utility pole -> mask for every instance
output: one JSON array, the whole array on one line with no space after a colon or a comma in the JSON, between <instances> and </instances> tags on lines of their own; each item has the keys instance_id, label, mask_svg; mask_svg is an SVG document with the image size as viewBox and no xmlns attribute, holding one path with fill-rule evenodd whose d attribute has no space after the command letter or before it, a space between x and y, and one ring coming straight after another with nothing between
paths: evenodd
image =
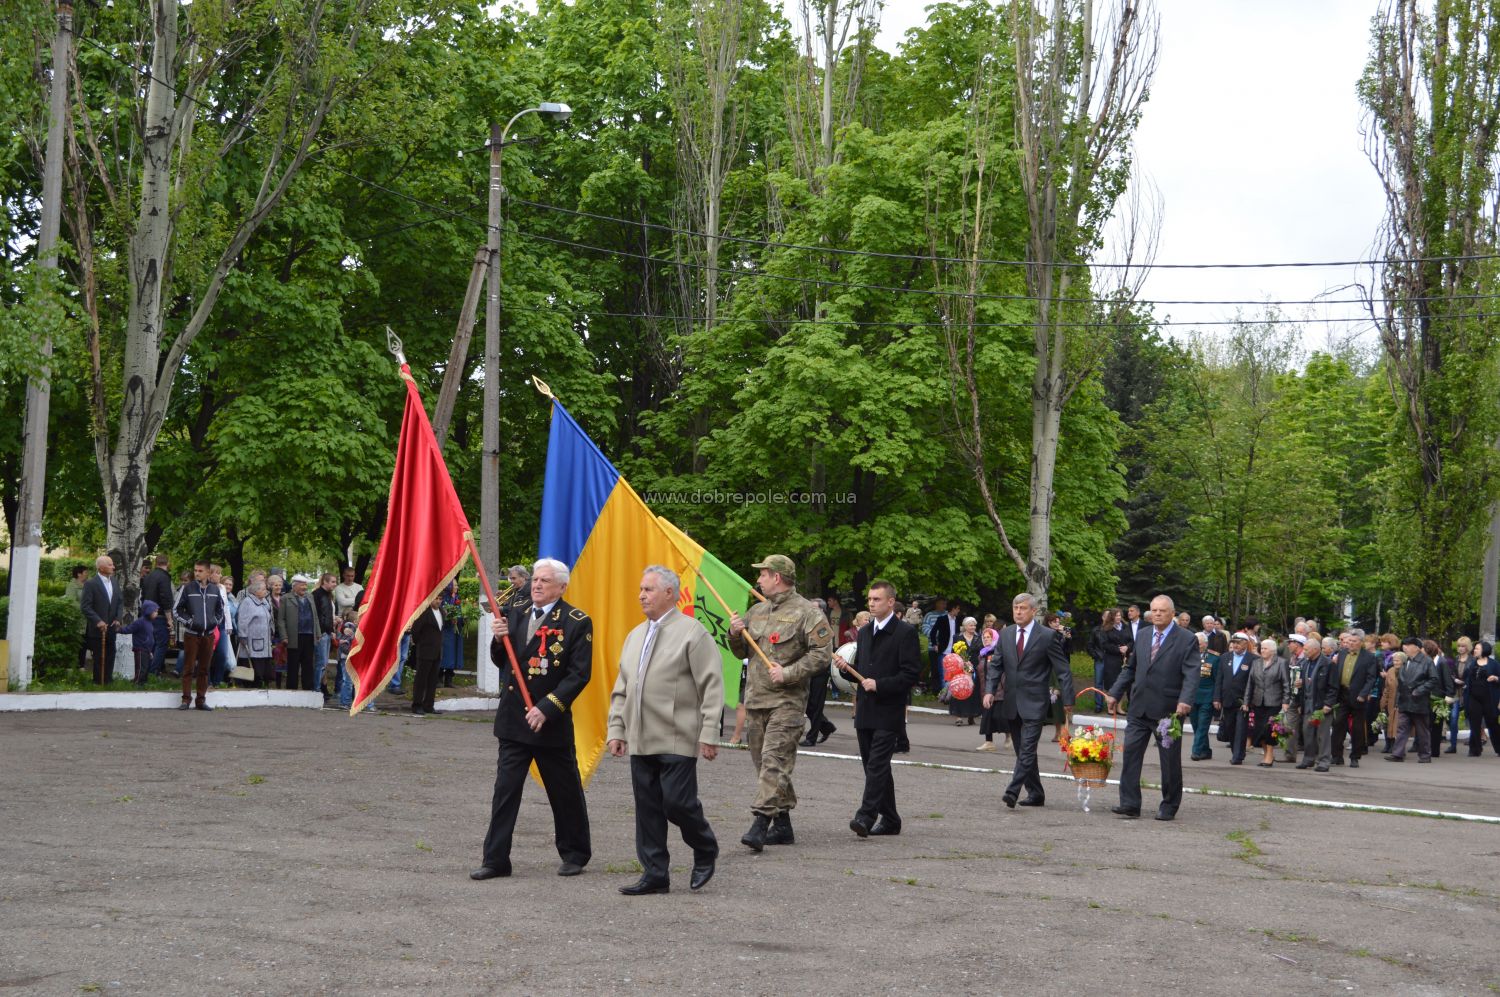
<instances>
[{"instance_id":1,"label":"utility pole","mask_svg":"<svg viewBox=\"0 0 1500 997\"><path fill-rule=\"evenodd\" d=\"M41 523L44 500L50 396L50 362L52 347L50 335L43 331L40 345L43 366L27 383L22 469L16 536L12 540L8 626L9 642L9 679L18 689L26 689L32 678L41 545ZM67 105L67 73L71 60L72 0L58 0L56 31L52 46L52 68L47 141L37 253L40 268L56 270L61 208L62 172Z\"/></svg>"},{"instance_id":2,"label":"utility pole","mask_svg":"<svg viewBox=\"0 0 1500 997\"><path fill-rule=\"evenodd\" d=\"M499 377L501 276L500 269L502 190L502 127L497 123L491 125L487 240L488 274L485 326L485 347L483 399L480 533L480 553L484 569L491 578L499 578L499 544L500 472L499 438L500 394Z\"/></svg>"}]
</instances>

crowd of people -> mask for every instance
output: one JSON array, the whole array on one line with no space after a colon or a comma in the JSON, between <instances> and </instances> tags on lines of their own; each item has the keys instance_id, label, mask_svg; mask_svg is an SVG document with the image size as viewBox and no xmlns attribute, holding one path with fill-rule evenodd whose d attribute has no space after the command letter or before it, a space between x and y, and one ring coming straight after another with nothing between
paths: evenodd
<instances>
[{"instance_id":1,"label":"crowd of people","mask_svg":"<svg viewBox=\"0 0 1500 997\"><path fill-rule=\"evenodd\" d=\"M78 604L83 626L77 662L101 686L115 675L116 636L130 636L134 661L130 674L140 687L154 676L182 682L181 709L212 710L205 700L208 688L267 688L318 691L348 707L354 690L345 662L354 639L358 612L365 590L352 567L343 568L341 574L293 575L278 567L250 572L244 588L237 592L236 580L214 563L202 559L173 579L169 557L161 554L142 565L140 610L127 624L113 560L107 556L97 558L92 572L85 566L75 567L64 594ZM434 681L451 687L464 662L464 615L456 580L435 600L433 609L442 622L417 655L433 664ZM424 688L413 710L432 712L432 692ZM402 669L398 669L389 688L402 691ZM402 645L403 663L410 646L410 637Z\"/></svg>"}]
</instances>

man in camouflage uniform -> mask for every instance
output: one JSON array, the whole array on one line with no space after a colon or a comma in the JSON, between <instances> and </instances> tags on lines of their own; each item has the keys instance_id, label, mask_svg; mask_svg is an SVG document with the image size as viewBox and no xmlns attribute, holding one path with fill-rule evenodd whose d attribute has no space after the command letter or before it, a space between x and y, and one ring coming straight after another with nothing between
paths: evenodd
<instances>
[{"instance_id":1,"label":"man in camouflage uniform","mask_svg":"<svg viewBox=\"0 0 1500 997\"><path fill-rule=\"evenodd\" d=\"M789 811L797 804L791 781L807 700L809 678L829 669L834 634L826 619L811 602L795 592L796 566L788 556L777 554L751 566L760 570L758 586L767 599L750 608L745 618L731 614L729 647L736 656L749 658L747 690L745 698L748 738L752 761L760 777L752 810L756 818L741 842L759 853L765 844L791 844L794 840ZM773 664L769 669L749 645L748 636Z\"/></svg>"}]
</instances>

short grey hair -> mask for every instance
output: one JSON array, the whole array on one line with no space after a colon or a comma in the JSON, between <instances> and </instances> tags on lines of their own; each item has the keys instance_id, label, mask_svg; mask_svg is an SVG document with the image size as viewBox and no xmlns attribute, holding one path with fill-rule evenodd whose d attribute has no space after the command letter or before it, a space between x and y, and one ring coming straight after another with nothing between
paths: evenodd
<instances>
[{"instance_id":1,"label":"short grey hair","mask_svg":"<svg viewBox=\"0 0 1500 997\"><path fill-rule=\"evenodd\" d=\"M1338 643L1336 639L1330 636L1331 637L1324 637L1321 641L1323 648L1328 649L1336 647Z\"/></svg>"},{"instance_id":2,"label":"short grey hair","mask_svg":"<svg viewBox=\"0 0 1500 997\"><path fill-rule=\"evenodd\" d=\"M1365 631L1362 628L1354 627L1345 631L1346 634L1353 636L1356 640L1363 641L1366 635Z\"/></svg>"},{"instance_id":3,"label":"short grey hair","mask_svg":"<svg viewBox=\"0 0 1500 997\"><path fill-rule=\"evenodd\" d=\"M531 572L524 564L516 564L511 566L507 570L507 575L520 574L530 578Z\"/></svg>"},{"instance_id":4,"label":"short grey hair","mask_svg":"<svg viewBox=\"0 0 1500 997\"><path fill-rule=\"evenodd\" d=\"M1012 601L1012 605L1025 603L1034 610L1038 607L1038 600L1034 595L1028 592L1021 592L1014 597Z\"/></svg>"},{"instance_id":5,"label":"short grey hair","mask_svg":"<svg viewBox=\"0 0 1500 997\"><path fill-rule=\"evenodd\" d=\"M978 622L974 616L968 616L963 618L960 625L965 626L973 625L977 628Z\"/></svg>"},{"instance_id":6,"label":"short grey hair","mask_svg":"<svg viewBox=\"0 0 1500 997\"><path fill-rule=\"evenodd\" d=\"M1397 651L1392 653L1391 664L1394 666L1403 664L1408 660L1408 656L1403 651Z\"/></svg>"},{"instance_id":7,"label":"short grey hair","mask_svg":"<svg viewBox=\"0 0 1500 997\"><path fill-rule=\"evenodd\" d=\"M533 576L545 567L551 570L557 583L566 586L570 579L570 571L567 565L559 560L548 558L540 558L534 564L530 574Z\"/></svg>"},{"instance_id":8,"label":"short grey hair","mask_svg":"<svg viewBox=\"0 0 1500 997\"><path fill-rule=\"evenodd\" d=\"M1163 593L1159 593L1150 600L1153 603L1158 600L1166 600L1169 609L1175 613L1176 609L1175 602L1170 596Z\"/></svg>"},{"instance_id":9,"label":"short grey hair","mask_svg":"<svg viewBox=\"0 0 1500 997\"><path fill-rule=\"evenodd\" d=\"M1208 633L1200 631L1196 635L1199 644L1206 646L1208 641Z\"/></svg>"},{"instance_id":10,"label":"short grey hair","mask_svg":"<svg viewBox=\"0 0 1500 997\"><path fill-rule=\"evenodd\" d=\"M668 589L675 594L680 593L681 589L680 578L673 570L661 565L649 565L643 570L643 575L656 575L664 588Z\"/></svg>"},{"instance_id":11,"label":"short grey hair","mask_svg":"<svg viewBox=\"0 0 1500 997\"><path fill-rule=\"evenodd\" d=\"M105 563L108 562L112 565L114 560L108 554L97 556L94 564L96 570Z\"/></svg>"},{"instance_id":12,"label":"short grey hair","mask_svg":"<svg viewBox=\"0 0 1500 997\"><path fill-rule=\"evenodd\" d=\"M1266 638L1261 640L1259 646L1262 651L1269 645L1275 651L1277 648L1277 642L1271 638Z\"/></svg>"}]
</instances>

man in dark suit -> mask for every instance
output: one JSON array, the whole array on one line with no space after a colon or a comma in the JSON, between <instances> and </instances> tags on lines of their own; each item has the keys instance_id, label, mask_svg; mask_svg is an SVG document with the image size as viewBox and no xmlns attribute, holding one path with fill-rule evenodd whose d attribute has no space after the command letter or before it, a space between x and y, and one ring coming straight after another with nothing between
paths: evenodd
<instances>
[{"instance_id":1,"label":"man in dark suit","mask_svg":"<svg viewBox=\"0 0 1500 997\"><path fill-rule=\"evenodd\" d=\"M1352 738L1349 757L1349 767L1358 767L1360 758L1367 753L1368 724L1365 707L1380 680L1381 663L1378 655L1363 648L1364 633L1360 628L1346 630L1340 637L1341 651L1336 656L1330 684L1338 688L1331 726L1331 758L1334 765L1344 765L1344 741L1346 728L1350 729Z\"/></svg>"},{"instance_id":2,"label":"man in dark suit","mask_svg":"<svg viewBox=\"0 0 1500 997\"><path fill-rule=\"evenodd\" d=\"M1330 738L1338 692L1333 662L1322 654L1321 640L1308 639L1305 645L1300 672L1293 695L1297 702L1302 725L1301 739L1302 757L1295 767L1302 769L1316 766L1315 772L1328 773L1330 765ZM1323 714L1320 719L1316 714L1321 710Z\"/></svg>"},{"instance_id":3,"label":"man in dark suit","mask_svg":"<svg viewBox=\"0 0 1500 997\"><path fill-rule=\"evenodd\" d=\"M1057 687L1064 708L1074 704L1073 682L1065 636L1036 620L1037 601L1030 593L1020 593L1013 601L1013 624L1003 630L992 662L998 658L998 667L987 669L984 708L989 709L994 703L1003 677L1005 691L1001 709L1001 720L1006 723L1017 754L1016 770L1002 798L1007 807L1044 805L1044 792L1039 773L1037 749L1043 724L1051 713L1050 688ZM1026 799L1018 801L1021 788L1027 791Z\"/></svg>"},{"instance_id":4,"label":"man in dark suit","mask_svg":"<svg viewBox=\"0 0 1500 997\"><path fill-rule=\"evenodd\" d=\"M1246 717L1241 709L1251 667L1254 660L1249 651L1250 639L1243 631L1235 633L1230 642L1230 651L1221 660L1221 668L1217 677L1214 695L1214 709L1220 713L1220 727L1227 727L1228 741L1231 746L1230 765L1241 765L1244 759L1248 734Z\"/></svg>"},{"instance_id":5,"label":"man in dark suit","mask_svg":"<svg viewBox=\"0 0 1500 997\"><path fill-rule=\"evenodd\" d=\"M1197 637L1174 622L1174 601L1166 595L1157 595L1150 604L1150 627L1142 627L1126 667L1106 698L1111 711L1122 696L1130 694L1120 782L1120 803L1111 811L1126 818L1139 818L1141 806L1140 774L1147 744L1157 737L1158 722L1173 715L1185 716L1191 711L1191 702L1200 674ZM1158 746L1162 775L1163 800L1155 819L1174 820L1182 799L1181 736L1166 747Z\"/></svg>"},{"instance_id":6,"label":"man in dark suit","mask_svg":"<svg viewBox=\"0 0 1500 997\"><path fill-rule=\"evenodd\" d=\"M960 604L956 599L948 603L947 611L935 621L929 634L929 656L931 668L928 682L930 691L935 694L940 691L944 683L942 660L949 651L959 632Z\"/></svg>"},{"instance_id":7,"label":"man in dark suit","mask_svg":"<svg viewBox=\"0 0 1500 997\"><path fill-rule=\"evenodd\" d=\"M116 649L115 639L122 622L123 610L123 587L114 577L114 564L112 558L106 555L96 559L95 575L84 583L81 594L81 607L86 623L85 638L93 655L93 678L96 684L105 685L113 678Z\"/></svg>"},{"instance_id":8,"label":"man in dark suit","mask_svg":"<svg viewBox=\"0 0 1500 997\"><path fill-rule=\"evenodd\" d=\"M857 632L854 670L863 677L856 691L854 724L866 780L861 803L849 826L859 837L900 834L902 821L896 808L891 759L904 726L904 715L909 693L920 677L921 665L917 629L895 616L896 591L890 582L877 579L868 589L867 606L873 620ZM852 669L835 654L834 660L847 675Z\"/></svg>"},{"instance_id":9,"label":"man in dark suit","mask_svg":"<svg viewBox=\"0 0 1500 997\"><path fill-rule=\"evenodd\" d=\"M589 683L592 661L592 620L561 599L569 581L569 568L561 562L545 558L536 562L531 576L531 605L511 608L494 620L491 658L501 672L502 690L493 729L499 745L491 822L484 842L483 865L470 874L476 881L511 875L510 855L515 823L529 766L535 762L553 812L556 845L562 861L557 873L562 876L580 875L592 854L586 805L578 769L570 705ZM501 640L510 634L533 706L526 708Z\"/></svg>"},{"instance_id":10,"label":"man in dark suit","mask_svg":"<svg viewBox=\"0 0 1500 997\"><path fill-rule=\"evenodd\" d=\"M418 716L435 713L435 692L442 652L443 624L441 609L442 597L440 593L412 622L410 653L415 672L411 713ZM331 618L331 598L329 604Z\"/></svg>"},{"instance_id":11,"label":"man in dark suit","mask_svg":"<svg viewBox=\"0 0 1500 997\"><path fill-rule=\"evenodd\" d=\"M174 598L173 586L169 568L169 557L163 554L155 556L153 569L147 573L141 584L141 599L155 602L160 610L153 624L154 646L148 674L163 674L170 636L170 622Z\"/></svg>"}]
</instances>

